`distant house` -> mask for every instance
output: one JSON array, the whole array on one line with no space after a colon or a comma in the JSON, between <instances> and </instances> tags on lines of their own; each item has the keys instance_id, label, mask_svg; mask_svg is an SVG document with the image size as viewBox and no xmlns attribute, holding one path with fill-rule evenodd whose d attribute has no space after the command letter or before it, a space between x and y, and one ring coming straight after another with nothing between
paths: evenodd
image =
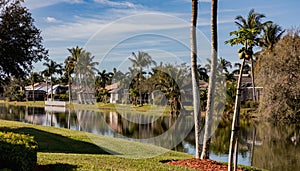
<instances>
[{"instance_id":1,"label":"distant house","mask_svg":"<svg viewBox=\"0 0 300 171\"><path fill-rule=\"evenodd\" d=\"M242 77L242 88L241 101L253 100L253 92L252 79L250 74L243 74ZM257 100L259 101L259 100L262 95L263 91L263 87L255 87L256 95ZM238 75L234 75L234 77L237 81L239 76L238 77Z\"/></svg>"},{"instance_id":2,"label":"distant house","mask_svg":"<svg viewBox=\"0 0 300 171\"><path fill-rule=\"evenodd\" d=\"M118 86L120 86L120 82L116 82L118 83L114 83L110 85L108 85L104 88L107 89L110 95L110 103L114 103L114 104L118 102L119 100L120 98L121 100L121 88Z\"/></svg>"},{"instance_id":3,"label":"distant house","mask_svg":"<svg viewBox=\"0 0 300 171\"><path fill-rule=\"evenodd\" d=\"M47 96L49 97L51 93L51 86L49 83L48 86L45 82L42 82L34 84L34 91L32 85L28 86L25 87L25 92L27 101L28 100L33 100L33 95L34 93L35 100L44 100ZM54 95L59 94L64 94L67 92L68 88L67 86L59 85L55 85L52 87L53 93Z\"/></svg>"}]
</instances>

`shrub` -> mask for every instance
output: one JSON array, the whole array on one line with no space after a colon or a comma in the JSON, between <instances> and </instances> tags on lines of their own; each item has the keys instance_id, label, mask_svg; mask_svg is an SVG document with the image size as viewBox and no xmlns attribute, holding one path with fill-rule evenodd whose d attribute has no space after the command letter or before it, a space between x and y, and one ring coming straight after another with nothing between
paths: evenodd
<instances>
[{"instance_id":1,"label":"shrub","mask_svg":"<svg viewBox=\"0 0 300 171\"><path fill-rule=\"evenodd\" d=\"M37 142L35 141L33 136L31 136L9 132L8 133L0 132L0 169L6 168L14 170L23 171L32 170L35 166L37 162Z\"/></svg>"}]
</instances>

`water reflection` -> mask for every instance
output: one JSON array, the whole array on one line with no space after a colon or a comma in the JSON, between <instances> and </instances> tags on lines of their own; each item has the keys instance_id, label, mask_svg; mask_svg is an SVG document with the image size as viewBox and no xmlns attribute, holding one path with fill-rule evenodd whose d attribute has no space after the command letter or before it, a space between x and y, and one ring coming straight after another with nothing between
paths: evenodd
<instances>
[{"instance_id":1,"label":"water reflection","mask_svg":"<svg viewBox=\"0 0 300 171\"><path fill-rule=\"evenodd\" d=\"M47 126L61 127L66 128L114 137L120 137L128 139L134 139L144 141L148 140L155 141L157 137L164 135L163 141L158 141L154 144L164 147L168 142L174 145L174 150L183 151L191 154L195 154L194 135L193 129L188 135L177 133L181 130L186 131L185 127L193 126L193 118L189 116L185 118L184 122L175 122L179 119L170 117L153 117L144 115L125 113L119 114L115 112L107 111L99 113L93 111L83 110L74 111L65 109L60 111L56 109L39 108L35 107L13 106L0 104L0 119L19 121ZM250 120L241 120L239 159L239 163L247 165L252 165L270 170L297 170L300 166L300 125L296 123L293 124L281 122L255 121ZM212 159L226 162L228 153L231 126L231 122L227 120L222 120L218 126L212 138L211 149ZM173 144L172 143L180 140L180 144ZM163 134L169 130L170 134ZM145 124L137 124L142 122ZM129 120L123 118L130 118Z\"/></svg>"}]
</instances>

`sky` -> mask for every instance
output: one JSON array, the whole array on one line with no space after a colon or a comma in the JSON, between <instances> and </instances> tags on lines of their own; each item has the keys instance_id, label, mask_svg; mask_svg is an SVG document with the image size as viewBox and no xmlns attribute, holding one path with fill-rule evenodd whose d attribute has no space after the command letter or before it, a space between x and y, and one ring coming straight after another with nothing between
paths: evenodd
<instances>
[{"instance_id":1,"label":"sky","mask_svg":"<svg viewBox=\"0 0 300 171\"><path fill-rule=\"evenodd\" d=\"M41 31L45 48L49 49L49 57L59 63L63 63L70 54L67 49L78 46L92 53L95 57L95 61L99 62L98 69L110 71L115 67L121 70L128 68L131 64L128 59L133 52L143 51L148 52L157 63L161 62L168 63L190 63L190 51L189 53L190 40L191 0L26 0L23 5L27 7L35 20L35 24ZM219 46L218 50L219 56L225 58L233 63L239 61L237 55L237 50L239 46L232 47L223 43L230 38L229 33L237 29L234 20L237 15L241 15L246 17L250 9L254 8L256 12L262 13L267 16L263 21L271 20L283 27L285 29L295 28L299 27L299 13L300 0L219 0L218 7L218 36ZM204 65L210 56L210 34L211 0L200 0L199 7L197 32L198 54L198 60L200 64ZM41 62L34 65L37 72L45 69Z\"/></svg>"}]
</instances>

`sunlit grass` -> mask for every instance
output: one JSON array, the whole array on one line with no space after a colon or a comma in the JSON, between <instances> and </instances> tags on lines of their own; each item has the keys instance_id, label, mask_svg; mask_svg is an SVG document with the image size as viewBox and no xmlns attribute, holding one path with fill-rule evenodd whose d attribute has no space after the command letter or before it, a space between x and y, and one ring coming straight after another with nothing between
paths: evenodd
<instances>
[{"instance_id":1,"label":"sunlit grass","mask_svg":"<svg viewBox=\"0 0 300 171\"><path fill-rule=\"evenodd\" d=\"M38 165L47 165L55 167L76 168L76 170L113 170L117 169L122 170L182 170L184 169L181 167L165 164L159 161L184 159L193 157L191 155L184 153L176 152L152 145L139 143L115 138L108 137L60 128L48 127L17 122L0 120L0 130L11 131L33 135L36 139L39 145L38 152ZM107 151L114 153L115 155L110 154ZM95 141L98 146L97 147L94 143Z\"/></svg>"}]
</instances>

